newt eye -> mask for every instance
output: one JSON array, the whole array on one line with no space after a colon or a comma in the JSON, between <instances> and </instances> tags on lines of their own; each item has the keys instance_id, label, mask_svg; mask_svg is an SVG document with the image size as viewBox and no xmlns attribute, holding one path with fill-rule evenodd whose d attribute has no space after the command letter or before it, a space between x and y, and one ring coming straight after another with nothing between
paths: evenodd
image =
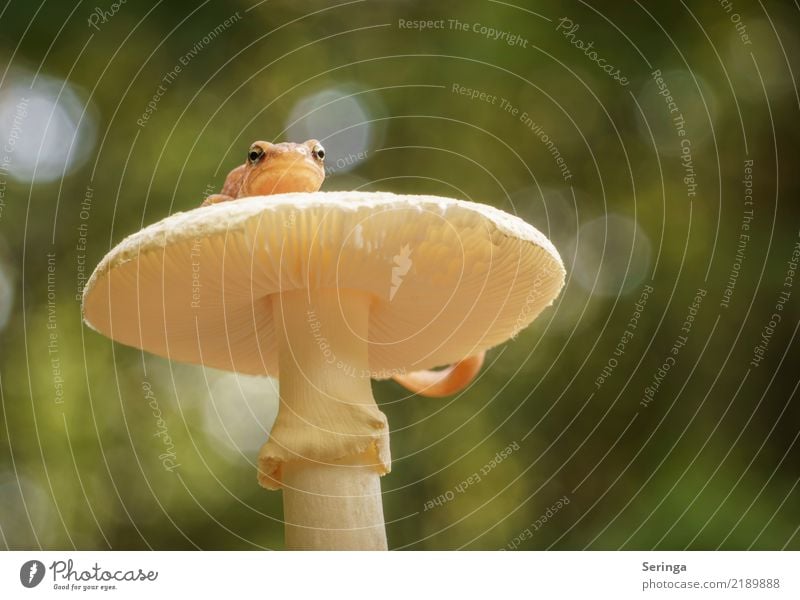
<instances>
[{"instance_id":1,"label":"newt eye","mask_svg":"<svg viewBox=\"0 0 800 600\"><path fill-rule=\"evenodd\" d=\"M251 164L255 164L261 160L265 154L264 149L259 146L255 145L249 149L248 154L248 160Z\"/></svg>"},{"instance_id":2,"label":"newt eye","mask_svg":"<svg viewBox=\"0 0 800 600\"><path fill-rule=\"evenodd\" d=\"M312 150L312 154L316 159L321 161L324 160L325 154L325 150L321 144L316 144Z\"/></svg>"}]
</instances>

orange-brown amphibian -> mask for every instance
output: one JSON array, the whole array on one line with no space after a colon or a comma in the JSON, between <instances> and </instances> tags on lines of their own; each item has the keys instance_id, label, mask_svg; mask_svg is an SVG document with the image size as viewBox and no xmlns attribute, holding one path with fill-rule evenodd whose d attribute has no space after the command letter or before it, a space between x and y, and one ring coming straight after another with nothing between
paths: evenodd
<instances>
[{"instance_id":1,"label":"orange-brown amphibian","mask_svg":"<svg viewBox=\"0 0 800 600\"><path fill-rule=\"evenodd\" d=\"M319 190L325 178L324 164L325 150L318 140L312 139L300 144L288 142L275 144L263 141L256 141L250 146L245 163L233 169L228 175L220 193L209 195L202 206L254 196L294 192L315 192ZM412 392L429 397L442 397L451 395L467 387L478 373L484 361L485 353L481 352L441 371L421 371L395 376L396 381Z\"/></svg>"},{"instance_id":2,"label":"orange-brown amphibian","mask_svg":"<svg viewBox=\"0 0 800 600\"><path fill-rule=\"evenodd\" d=\"M288 142L275 144L263 141L257 141L250 145L245 163L233 169L228 175L220 193L209 195L203 203L203 206L245 197L294 192L318 192L325 176L323 164L325 152L318 140L309 140L301 144Z\"/></svg>"}]
</instances>

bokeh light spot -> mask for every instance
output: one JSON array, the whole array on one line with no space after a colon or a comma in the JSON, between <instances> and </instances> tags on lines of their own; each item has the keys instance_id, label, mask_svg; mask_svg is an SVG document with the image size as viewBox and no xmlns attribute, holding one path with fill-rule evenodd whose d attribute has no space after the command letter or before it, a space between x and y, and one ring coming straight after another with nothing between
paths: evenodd
<instances>
[{"instance_id":1,"label":"bokeh light spot","mask_svg":"<svg viewBox=\"0 0 800 600\"><path fill-rule=\"evenodd\" d=\"M314 138L321 140L326 149L325 166L327 174L344 173L354 168L369 157L374 143L374 126L371 122L372 116L364 100L353 90L346 88L330 88L305 97L297 102L291 112L287 122L287 139L301 141Z\"/></svg>"},{"instance_id":2,"label":"bokeh light spot","mask_svg":"<svg viewBox=\"0 0 800 600\"><path fill-rule=\"evenodd\" d=\"M40 75L32 87L27 83L28 75L17 75L12 78L13 83L0 92L0 161L4 166L4 170L14 179L28 183L39 183L52 181L72 172L86 161L95 144L96 130L94 112L81 97L77 90L60 80Z\"/></svg>"},{"instance_id":3,"label":"bokeh light spot","mask_svg":"<svg viewBox=\"0 0 800 600\"><path fill-rule=\"evenodd\" d=\"M578 233L562 256L567 257L572 256L577 244L577 250L573 267L575 279L580 286L595 295L614 296L627 293L642 282L646 276L651 263L651 244L647 234L631 219L623 215L610 214L585 223L581 226Z\"/></svg>"},{"instance_id":4,"label":"bokeh light spot","mask_svg":"<svg viewBox=\"0 0 800 600\"><path fill-rule=\"evenodd\" d=\"M249 455L257 452L266 441L268 434L277 415L278 403L277 384L271 386L266 378L230 373L223 375L213 383L209 400L203 403L204 417L203 422L205 431L232 452L241 452Z\"/></svg>"}]
</instances>

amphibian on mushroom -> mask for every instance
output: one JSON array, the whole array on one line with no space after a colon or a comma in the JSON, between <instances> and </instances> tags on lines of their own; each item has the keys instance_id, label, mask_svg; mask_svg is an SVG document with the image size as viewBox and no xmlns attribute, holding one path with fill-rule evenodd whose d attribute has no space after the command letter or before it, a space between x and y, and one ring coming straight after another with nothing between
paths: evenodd
<instances>
[{"instance_id":1,"label":"amphibian on mushroom","mask_svg":"<svg viewBox=\"0 0 800 600\"><path fill-rule=\"evenodd\" d=\"M285 142L275 144L264 141L255 141L249 147L246 161L232 170L227 176L220 193L210 195L202 202L203 206L251 197L297 192L317 192L325 179L324 163L325 151L319 140L312 139L302 143ZM427 397L442 397L454 394L467 387L477 374L484 362L485 352L481 352L440 371L422 371L396 375L392 378L410 391Z\"/></svg>"}]
</instances>

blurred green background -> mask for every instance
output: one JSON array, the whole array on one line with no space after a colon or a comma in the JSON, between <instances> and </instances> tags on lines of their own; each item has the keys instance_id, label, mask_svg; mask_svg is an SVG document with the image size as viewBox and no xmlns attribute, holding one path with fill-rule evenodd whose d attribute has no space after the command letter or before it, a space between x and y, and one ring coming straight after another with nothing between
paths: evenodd
<instances>
[{"instance_id":1,"label":"blurred green background","mask_svg":"<svg viewBox=\"0 0 800 600\"><path fill-rule=\"evenodd\" d=\"M800 489L797 282L789 279L799 227L797 157L800 105L795 76L800 58L798 6L790 2L679 3L425 2L400 1L139 3L11 1L0 12L0 143L0 547L16 549L222 549L283 548L281 495L256 485L255 458L276 412L277 382L173 363L111 342L81 325L80 285L105 253L127 235L176 211L192 209L238 165L251 141L322 139L330 172L323 188L441 194L493 204L534 224L554 241L568 269L568 283L555 305L515 339L490 353L481 377L466 393L444 400L409 397L394 382L375 382L374 393L392 428L393 472L381 481L391 549L800 549ZM670 354L699 288L705 292L683 347ZM162 428L167 427L179 467L164 469ZM647 392L668 356L676 358L653 395ZM659 92L658 69L676 109ZM413 29L412 21L435 21L439 28ZM602 69L617 68L625 84ZM478 472L480 482L460 485Z\"/></svg>"}]
</instances>

